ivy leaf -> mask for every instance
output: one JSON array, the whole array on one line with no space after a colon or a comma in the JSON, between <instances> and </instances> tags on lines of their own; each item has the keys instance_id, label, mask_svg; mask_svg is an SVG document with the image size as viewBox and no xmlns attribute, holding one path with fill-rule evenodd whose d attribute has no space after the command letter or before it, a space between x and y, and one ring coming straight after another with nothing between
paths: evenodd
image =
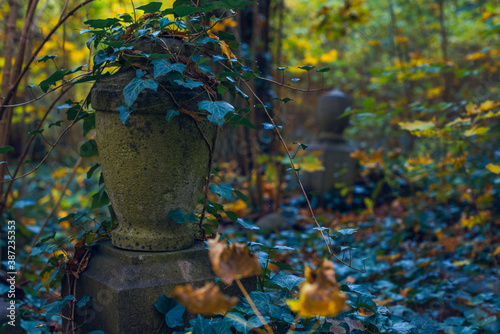
<instances>
[{"instance_id":1,"label":"ivy leaf","mask_svg":"<svg viewBox=\"0 0 500 334\"><path fill-rule=\"evenodd\" d=\"M195 81L189 78L184 79L186 80L185 82L181 80L174 80L174 82L181 86L192 90L192 89L203 86L203 83L199 81Z\"/></svg>"},{"instance_id":2,"label":"ivy leaf","mask_svg":"<svg viewBox=\"0 0 500 334\"><path fill-rule=\"evenodd\" d=\"M334 231L343 235L349 235L357 232L358 228L354 229L349 228L345 228L340 230Z\"/></svg>"},{"instance_id":3,"label":"ivy leaf","mask_svg":"<svg viewBox=\"0 0 500 334\"><path fill-rule=\"evenodd\" d=\"M155 13L159 11L162 5L162 2L151 2L146 5L144 5L136 8L141 10L145 13Z\"/></svg>"},{"instance_id":4,"label":"ivy leaf","mask_svg":"<svg viewBox=\"0 0 500 334\"><path fill-rule=\"evenodd\" d=\"M63 79L66 74L68 74L68 70L64 69L60 69L55 72L48 78L40 82L39 86L45 94L49 89L50 87L54 85L59 81Z\"/></svg>"},{"instance_id":5,"label":"ivy leaf","mask_svg":"<svg viewBox=\"0 0 500 334\"><path fill-rule=\"evenodd\" d=\"M399 322L392 325L391 329L395 330L397 334L410 334L412 331L412 329L416 328L415 326L410 323L406 322Z\"/></svg>"},{"instance_id":6,"label":"ivy leaf","mask_svg":"<svg viewBox=\"0 0 500 334\"><path fill-rule=\"evenodd\" d=\"M244 201L248 201L249 200L248 196L245 195L238 190L234 190L234 192L238 197Z\"/></svg>"},{"instance_id":7,"label":"ivy leaf","mask_svg":"<svg viewBox=\"0 0 500 334\"><path fill-rule=\"evenodd\" d=\"M232 198L232 193L234 189L233 187L226 183L223 183L219 185L215 184L211 184L209 187L210 191L218 194L224 198L230 201Z\"/></svg>"},{"instance_id":8,"label":"ivy leaf","mask_svg":"<svg viewBox=\"0 0 500 334\"><path fill-rule=\"evenodd\" d=\"M98 163L95 164L95 165L90 168L87 172L87 179L90 179L95 171L96 171L99 166L100 168L100 164Z\"/></svg>"},{"instance_id":9,"label":"ivy leaf","mask_svg":"<svg viewBox=\"0 0 500 334\"><path fill-rule=\"evenodd\" d=\"M152 61L154 76L155 79L172 71L171 65L169 61L165 59L157 59L153 61Z\"/></svg>"},{"instance_id":10,"label":"ivy leaf","mask_svg":"<svg viewBox=\"0 0 500 334\"><path fill-rule=\"evenodd\" d=\"M173 118L173 117L181 115L179 114L181 113L177 110L172 110L172 109L167 111L166 118L167 122L170 122Z\"/></svg>"},{"instance_id":11,"label":"ivy leaf","mask_svg":"<svg viewBox=\"0 0 500 334\"><path fill-rule=\"evenodd\" d=\"M294 275L290 275L284 274L279 273L279 274L274 275L272 279L269 281L272 285L273 284L277 285L286 290L291 291L300 284L305 281L305 278L299 277Z\"/></svg>"},{"instance_id":12,"label":"ivy leaf","mask_svg":"<svg viewBox=\"0 0 500 334\"><path fill-rule=\"evenodd\" d=\"M146 72L139 69L136 72L136 78L132 79L123 90L125 101L125 106L131 106L135 102L141 91L147 88L156 91L159 84L153 79L149 79L143 80L142 77ZM122 121L123 123L123 118Z\"/></svg>"},{"instance_id":13,"label":"ivy leaf","mask_svg":"<svg viewBox=\"0 0 500 334\"><path fill-rule=\"evenodd\" d=\"M230 313L227 313L224 319L228 319L228 321L231 325L238 332L244 333L248 333L253 327L241 314L229 312Z\"/></svg>"},{"instance_id":14,"label":"ivy leaf","mask_svg":"<svg viewBox=\"0 0 500 334\"><path fill-rule=\"evenodd\" d=\"M320 73L328 72L332 69L329 67L324 67L326 68L317 69L316 72L322 72Z\"/></svg>"},{"instance_id":15,"label":"ivy leaf","mask_svg":"<svg viewBox=\"0 0 500 334\"><path fill-rule=\"evenodd\" d=\"M262 124L264 128L264 129L269 130L271 130L275 128L275 126L273 124L269 123L262 123ZM280 129L283 127L281 126L276 126Z\"/></svg>"},{"instance_id":16,"label":"ivy leaf","mask_svg":"<svg viewBox=\"0 0 500 334\"><path fill-rule=\"evenodd\" d=\"M57 127L61 127L61 124L64 122L60 120L61 121L54 122L49 124L49 128L51 128L53 126Z\"/></svg>"},{"instance_id":17,"label":"ivy leaf","mask_svg":"<svg viewBox=\"0 0 500 334\"><path fill-rule=\"evenodd\" d=\"M65 307L68 301L73 300L74 300L74 296L72 295L68 295L61 299L58 299L51 303L45 306L45 312L51 314L59 314L61 310Z\"/></svg>"},{"instance_id":18,"label":"ivy leaf","mask_svg":"<svg viewBox=\"0 0 500 334\"><path fill-rule=\"evenodd\" d=\"M40 58L36 61L37 63L41 62L45 62L47 61L55 58L59 56L56 55L46 55Z\"/></svg>"},{"instance_id":19,"label":"ivy leaf","mask_svg":"<svg viewBox=\"0 0 500 334\"><path fill-rule=\"evenodd\" d=\"M119 20L115 18L109 18L105 19L98 19L88 20L83 23L93 28L102 29L108 28L111 27L117 23L119 23Z\"/></svg>"},{"instance_id":20,"label":"ivy leaf","mask_svg":"<svg viewBox=\"0 0 500 334\"><path fill-rule=\"evenodd\" d=\"M104 186L102 186L101 189L92 196L92 202L91 207L92 209L96 209L109 205L110 201L109 196L108 196ZM102 174L101 172L101 176L102 178Z\"/></svg>"},{"instance_id":21,"label":"ivy leaf","mask_svg":"<svg viewBox=\"0 0 500 334\"><path fill-rule=\"evenodd\" d=\"M172 64L171 65L171 66L173 70L178 72L182 74L184 72L186 65L182 63L174 63Z\"/></svg>"},{"instance_id":22,"label":"ivy leaf","mask_svg":"<svg viewBox=\"0 0 500 334\"><path fill-rule=\"evenodd\" d=\"M155 307L160 313L165 315L165 320L168 327L172 328L184 325L183 316L185 310L184 306L181 305L173 299L167 297L163 294L161 294L158 300L155 304Z\"/></svg>"},{"instance_id":23,"label":"ivy leaf","mask_svg":"<svg viewBox=\"0 0 500 334\"><path fill-rule=\"evenodd\" d=\"M219 55L214 55L213 57L212 55L212 60L214 63L217 62L221 61L226 59L226 57Z\"/></svg>"},{"instance_id":24,"label":"ivy leaf","mask_svg":"<svg viewBox=\"0 0 500 334\"><path fill-rule=\"evenodd\" d=\"M202 9L198 7L194 7L189 5L185 5L183 6L179 6L174 8L174 12L178 17L182 17L196 13L201 11Z\"/></svg>"},{"instance_id":25,"label":"ivy leaf","mask_svg":"<svg viewBox=\"0 0 500 334\"><path fill-rule=\"evenodd\" d=\"M211 323L211 319L205 319L200 315L199 314L194 324L194 326L192 332L194 334L211 334L214 329L214 328Z\"/></svg>"},{"instance_id":26,"label":"ivy leaf","mask_svg":"<svg viewBox=\"0 0 500 334\"><path fill-rule=\"evenodd\" d=\"M90 299L90 296L86 295L85 295L77 302L77 306L80 307L82 307L86 305Z\"/></svg>"},{"instance_id":27,"label":"ivy leaf","mask_svg":"<svg viewBox=\"0 0 500 334\"><path fill-rule=\"evenodd\" d=\"M198 64L198 68L201 70L205 73L215 74L214 73L212 69L211 66L210 66L207 64L201 63L203 64Z\"/></svg>"},{"instance_id":28,"label":"ivy leaf","mask_svg":"<svg viewBox=\"0 0 500 334\"><path fill-rule=\"evenodd\" d=\"M225 9L234 9L236 8L243 9L248 5L253 4L253 2L252 1L242 0L221 0L222 4L223 4Z\"/></svg>"},{"instance_id":29,"label":"ivy leaf","mask_svg":"<svg viewBox=\"0 0 500 334\"><path fill-rule=\"evenodd\" d=\"M123 105L117 108L120 114L120 118L122 122L122 124L126 124L125 123L129 117L131 112L132 112L136 109L133 107L128 107L125 105Z\"/></svg>"},{"instance_id":30,"label":"ivy leaf","mask_svg":"<svg viewBox=\"0 0 500 334\"><path fill-rule=\"evenodd\" d=\"M80 156L83 157L87 157L98 156L98 149L96 141L93 139L91 139L85 143L81 145L80 150Z\"/></svg>"},{"instance_id":31,"label":"ivy leaf","mask_svg":"<svg viewBox=\"0 0 500 334\"><path fill-rule=\"evenodd\" d=\"M239 217L235 212L231 211L224 211L228 218L232 220L230 221L236 222Z\"/></svg>"},{"instance_id":32,"label":"ivy leaf","mask_svg":"<svg viewBox=\"0 0 500 334\"><path fill-rule=\"evenodd\" d=\"M219 41L213 38L207 36L205 37L200 38L195 42L198 44L202 44L204 45L208 43L220 43Z\"/></svg>"},{"instance_id":33,"label":"ivy leaf","mask_svg":"<svg viewBox=\"0 0 500 334\"><path fill-rule=\"evenodd\" d=\"M102 63L108 62L112 62L116 60L118 56L117 54L111 54L111 55L107 53L102 50L100 50L95 54L94 59L94 64L97 65L104 64Z\"/></svg>"},{"instance_id":34,"label":"ivy leaf","mask_svg":"<svg viewBox=\"0 0 500 334\"><path fill-rule=\"evenodd\" d=\"M210 122L221 127L223 126L224 120L225 115L229 112L234 112L234 107L230 104L226 102L222 101L217 101L213 102L208 100L205 100L198 103L198 107L200 110L204 110L208 111L211 115L207 117Z\"/></svg>"},{"instance_id":35,"label":"ivy leaf","mask_svg":"<svg viewBox=\"0 0 500 334\"><path fill-rule=\"evenodd\" d=\"M66 75L74 73L82 69L85 65L84 66L80 66L72 70L62 69L58 70L52 74L49 78L40 82L39 87L46 93L50 87L54 85L59 81L63 79Z\"/></svg>"},{"instance_id":36,"label":"ivy leaf","mask_svg":"<svg viewBox=\"0 0 500 334\"><path fill-rule=\"evenodd\" d=\"M0 147L0 154L4 154L10 151L14 151L14 147L7 145L8 146Z\"/></svg>"},{"instance_id":37,"label":"ivy leaf","mask_svg":"<svg viewBox=\"0 0 500 334\"><path fill-rule=\"evenodd\" d=\"M171 20L167 17L165 17L159 20L160 24L160 28L161 27L163 28L175 23L176 22Z\"/></svg>"},{"instance_id":38,"label":"ivy leaf","mask_svg":"<svg viewBox=\"0 0 500 334\"><path fill-rule=\"evenodd\" d=\"M236 38L234 34L226 32L222 30L218 32L218 37L222 40L228 41L232 41L236 40Z\"/></svg>"},{"instance_id":39,"label":"ivy leaf","mask_svg":"<svg viewBox=\"0 0 500 334\"><path fill-rule=\"evenodd\" d=\"M357 284L348 283L341 286L341 291L352 292L372 298L376 297L374 296L365 288L361 285Z\"/></svg>"},{"instance_id":40,"label":"ivy leaf","mask_svg":"<svg viewBox=\"0 0 500 334\"><path fill-rule=\"evenodd\" d=\"M52 253L56 248L57 250L57 245L55 245L47 243L42 243L42 244L31 249L31 256L35 256L44 253Z\"/></svg>"},{"instance_id":41,"label":"ivy leaf","mask_svg":"<svg viewBox=\"0 0 500 334\"><path fill-rule=\"evenodd\" d=\"M172 218L175 222L179 224L188 223L194 223L198 222L198 217L193 213L186 213L180 210L174 210L170 212L169 211L168 217Z\"/></svg>"},{"instance_id":42,"label":"ivy leaf","mask_svg":"<svg viewBox=\"0 0 500 334\"><path fill-rule=\"evenodd\" d=\"M302 69L308 71L308 72L315 68L317 66L300 66L297 68Z\"/></svg>"},{"instance_id":43,"label":"ivy leaf","mask_svg":"<svg viewBox=\"0 0 500 334\"><path fill-rule=\"evenodd\" d=\"M249 220L244 218L238 218L236 221L236 223L240 224L243 227L247 229L253 230L257 230L261 228L259 227L254 224Z\"/></svg>"}]
</instances>

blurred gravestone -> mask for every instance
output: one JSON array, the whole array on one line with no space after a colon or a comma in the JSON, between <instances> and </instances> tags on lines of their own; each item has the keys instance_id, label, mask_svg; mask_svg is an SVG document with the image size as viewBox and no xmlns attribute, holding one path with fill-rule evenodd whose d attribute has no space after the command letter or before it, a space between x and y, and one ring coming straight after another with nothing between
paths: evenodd
<instances>
[{"instance_id":1,"label":"blurred gravestone","mask_svg":"<svg viewBox=\"0 0 500 334\"><path fill-rule=\"evenodd\" d=\"M318 191L321 195L336 190L335 185L339 183L349 186L354 184L356 172L356 161L349 156L353 150L343 137L343 133L349 122L349 117L340 117L344 112L352 103L352 99L346 94L339 89L335 89L321 96L318 101L317 120L320 129L319 138L308 146L307 152L311 153L318 152L321 161L325 169L323 171L309 172L301 172L301 179L306 191Z\"/></svg>"}]
</instances>

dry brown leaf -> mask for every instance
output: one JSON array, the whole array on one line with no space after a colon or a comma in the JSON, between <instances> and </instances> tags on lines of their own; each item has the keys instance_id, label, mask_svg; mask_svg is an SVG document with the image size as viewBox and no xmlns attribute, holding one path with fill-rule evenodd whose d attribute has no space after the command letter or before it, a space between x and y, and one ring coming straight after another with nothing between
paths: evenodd
<instances>
[{"instance_id":1,"label":"dry brown leaf","mask_svg":"<svg viewBox=\"0 0 500 334\"><path fill-rule=\"evenodd\" d=\"M238 302L238 297L229 297L221 293L218 286L217 286L212 283L207 283L204 287L197 289L193 289L191 285L181 286L176 286L171 296L187 309L191 313L206 315L221 313L223 314L234 307Z\"/></svg>"},{"instance_id":2,"label":"dry brown leaf","mask_svg":"<svg viewBox=\"0 0 500 334\"><path fill-rule=\"evenodd\" d=\"M262 270L257 257L249 251L248 247L244 244L232 243L228 248L225 240L221 242L217 236L217 238L208 240L209 248L209 255L212 266L216 275L221 278L224 283L231 284L235 278L236 279L260 275Z\"/></svg>"}]
</instances>

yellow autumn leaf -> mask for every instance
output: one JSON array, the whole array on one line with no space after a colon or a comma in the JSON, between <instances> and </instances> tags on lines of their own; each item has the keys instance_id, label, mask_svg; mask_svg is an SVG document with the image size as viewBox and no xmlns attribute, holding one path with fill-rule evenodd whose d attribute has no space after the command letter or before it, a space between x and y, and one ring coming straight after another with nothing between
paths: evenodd
<instances>
[{"instance_id":1,"label":"yellow autumn leaf","mask_svg":"<svg viewBox=\"0 0 500 334\"><path fill-rule=\"evenodd\" d=\"M446 124L446 127L450 127L459 124L470 124L471 120L471 118L465 118L457 117L456 119Z\"/></svg>"},{"instance_id":2,"label":"yellow autumn leaf","mask_svg":"<svg viewBox=\"0 0 500 334\"><path fill-rule=\"evenodd\" d=\"M481 111L487 111L492 109L500 105L500 102L494 102L490 100L486 100L488 101L483 102L480 106Z\"/></svg>"},{"instance_id":3,"label":"yellow autumn leaf","mask_svg":"<svg viewBox=\"0 0 500 334\"><path fill-rule=\"evenodd\" d=\"M439 87L435 87L428 90L427 93L427 98L432 98L439 97L442 92L444 89L444 87L440 86Z\"/></svg>"},{"instance_id":4,"label":"yellow autumn leaf","mask_svg":"<svg viewBox=\"0 0 500 334\"><path fill-rule=\"evenodd\" d=\"M457 267L458 267L470 264L472 262L468 259L465 260L452 262L453 265Z\"/></svg>"},{"instance_id":5,"label":"yellow autumn leaf","mask_svg":"<svg viewBox=\"0 0 500 334\"><path fill-rule=\"evenodd\" d=\"M494 256L498 255L499 253L500 255L500 246L497 246L493 253Z\"/></svg>"},{"instance_id":6,"label":"yellow autumn leaf","mask_svg":"<svg viewBox=\"0 0 500 334\"><path fill-rule=\"evenodd\" d=\"M406 162L411 165L429 165L433 163L434 161L430 156L430 154L428 154L424 156L421 155L416 158L410 159L409 158Z\"/></svg>"},{"instance_id":7,"label":"yellow autumn leaf","mask_svg":"<svg viewBox=\"0 0 500 334\"><path fill-rule=\"evenodd\" d=\"M50 283L51 282L47 283L50 278L51 278L51 274L53 273L55 269L51 270L53 271L48 271L44 273L41 281L45 288L48 290L50 289Z\"/></svg>"},{"instance_id":8,"label":"yellow autumn leaf","mask_svg":"<svg viewBox=\"0 0 500 334\"><path fill-rule=\"evenodd\" d=\"M327 317L334 316L344 311L346 304L347 296L341 292L338 284L335 279L335 273L332 261L324 261L317 271L313 272L310 267L306 266L305 274L306 280L300 287L298 300L287 300L288 305L292 311L299 313L300 317L308 317L323 316Z\"/></svg>"},{"instance_id":9,"label":"yellow autumn leaf","mask_svg":"<svg viewBox=\"0 0 500 334\"><path fill-rule=\"evenodd\" d=\"M176 286L173 291L171 297L178 301L182 305L190 312L196 314L210 315L220 313L225 313L234 307L238 302L238 297L229 297L221 293L219 287L210 282L201 288L195 289L190 285L182 286Z\"/></svg>"},{"instance_id":10,"label":"yellow autumn leaf","mask_svg":"<svg viewBox=\"0 0 500 334\"><path fill-rule=\"evenodd\" d=\"M498 165L494 165L496 164L489 163L486 167L486 169L495 174L500 174L500 166Z\"/></svg>"},{"instance_id":11,"label":"yellow autumn leaf","mask_svg":"<svg viewBox=\"0 0 500 334\"><path fill-rule=\"evenodd\" d=\"M321 171L325 170L325 168L320 160L313 154L309 154L309 155L304 156L300 162L297 167L301 169L302 171L309 172Z\"/></svg>"},{"instance_id":12,"label":"yellow autumn leaf","mask_svg":"<svg viewBox=\"0 0 500 334\"><path fill-rule=\"evenodd\" d=\"M309 53L306 53L306 57L305 55L303 63L309 65L316 65L318 63L318 59L319 58L315 57Z\"/></svg>"},{"instance_id":13,"label":"yellow autumn leaf","mask_svg":"<svg viewBox=\"0 0 500 334\"><path fill-rule=\"evenodd\" d=\"M232 53L232 52L228 45L223 41L219 40L219 38L215 35L214 34L209 32L208 34L209 36L210 37L219 41L222 52L228 59L233 59L237 57Z\"/></svg>"},{"instance_id":14,"label":"yellow autumn leaf","mask_svg":"<svg viewBox=\"0 0 500 334\"><path fill-rule=\"evenodd\" d=\"M477 53L468 54L465 58L466 60L471 61L477 60L482 58L486 57L486 54L479 52L475 52Z\"/></svg>"},{"instance_id":15,"label":"yellow autumn leaf","mask_svg":"<svg viewBox=\"0 0 500 334\"><path fill-rule=\"evenodd\" d=\"M404 130L413 131L422 131L434 128L435 124L432 122L426 122L418 120L417 121L409 122L402 122L398 123L400 127Z\"/></svg>"},{"instance_id":16,"label":"yellow autumn leaf","mask_svg":"<svg viewBox=\"0 0 500 334\"><path fill-rule=\"evenodd\" d=\"M338 56L338 54L337 50L333 49L332 50L328 52L321 55L320 60L325 63L333 62L337 60Z\"/></svg>"},{"instance_id":17,"label":"yellow autumn leaf","mask_svg":"<svg viewBox=\"0 0 500 334\"><path fill-rule=\"evenodd\" d=\"M465 131L464 134L465 136L470 137L476 135L482 135L487 133L489 129L488 127L475 127Z\"/></svg>"},{"instance_id":18,"label":"yellow autumn leaf","mask_svg":"<svg viewBox=\"0 0 500 334\"><path fill-rule=\"evenodd\" d=\"M408 39L406 37L402 36L395 36L394 39L395 43L398 44L408 44Z\"/></svg>"}]
</instances>

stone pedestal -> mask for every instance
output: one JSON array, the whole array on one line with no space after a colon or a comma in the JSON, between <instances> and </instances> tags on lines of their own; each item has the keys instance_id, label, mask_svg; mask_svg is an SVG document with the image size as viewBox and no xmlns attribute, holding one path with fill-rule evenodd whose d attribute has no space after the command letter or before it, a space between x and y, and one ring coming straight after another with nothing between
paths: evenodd
<instances>
[{"instance_id":1,"label":"stone pedestal","mask_svg":"<svg viewBox=\"0 0 500 334\"><path fill-rule=\"evenodd\" d=\"M92 91L91 103L96 113L96 137L103 176L111 203L116 214L118 226L112 233L112 242L103 242L93 249L87 268L76 281L75 289L70 288L67 278L63 278L63 295L73 295L79 301L85 296L90 296L90 303L76 311L74 320L78 333L88 333L99 329L108 334L132 334L169 333L173 330L166 327L164 316L157 311L154 306L161 294L169 296L175 286L189 284L199 287L216 279L206 250L202 242L195 242L194 233L188 224L178 224L168 214L173 211L193 212L197 203L208 172L210 152L207 143L213 143L216 133L216 126L200 115L197 121L187 113L198 113L198 102L214 99L202 88L191 89L174 85L164 76L157 78L160 88L156 91L145 89L141 91L133 105L134 110L123 125L117 109L125 103L123 90L135 76L134 69L122 69L116 74L100 81ZM144 42L137 47L147 53L164 53L169 50L182 53L185 42L174 39L162 39L154 43ZM166 117L168 110L187 110L167 122ZM227 294L239 295L239 291L232 286L222 290ZM255 289L256 278L247 281L249 291ZM170 49L158 47L166 43Z\"/></svg>"},{"instance_id":2,"label":"stone pedestal","mask_svg":"<svg viewBox=\"0 0 500 334\"><path fill-rule=\"evenodd\" d=\"M321 141L310 144L307 149L307 152L312 153L315 151L321 151L319 158L325 168L324 170L310 173L301 172L301 179L307 191L318 191L322 194L328 192L335 191L335 183L342 183L348 186L353 185L356 174L356 161L349 156L353 150L350 145L343 141Z\"/></svg>"},{"instance_id":3,"label":"stone pedestal","mask_svg":"<svg viewBox=\"0 0 500 334\"><path fill-rule=\"evenodd\" d=\"M353 185L355 180L356 172L356 161L349 156L353 149L344 139L342 134L349 122L349 117L340 117L344 112L352 103L351 97L337 89L329 92L319 98L318 103L318 109L316 117L320 131L317 141L310 144L307 149L308 154L316 151L320 151L319 158L325 168L323 171L309 173L305 172L301 172L301 179L306 191L319 191L322 196L326 192L331 192L336 190L335 183L342 183L347 186Z\"/></svg>"},{"instance_id":4,"label":"stone pedestal","mask_svg":"<svg viewBox=\"0 0 500 334\"><path fill-rule=\"evenodd\" d=\"M162 293L168 297L176 285L190 284L197 287L202 287L208 281L214 282L216 276L212 270L205 244L197 241L194 246L188 249L174 252L146 252L122 250L112 246L111 242L107 241L100 244L94 249L88 267L77 281L76 290L76 297L79 301L85 295L92 297L86 306L77 309L75 316L75 326L85 323L80 329L80 333L86 333L97 330L102 330L107 334L128 334L171 333L172 329L166 326L164 316L157 311L154 305ZM225 294L234 295L240 295L238 287L233 285L222 290ZM74 294L68 291L67 283L63 281L63 291L65 295ZM254 277L246 283L250 288L257 285Z\"/></svg>"}]
</instances>

